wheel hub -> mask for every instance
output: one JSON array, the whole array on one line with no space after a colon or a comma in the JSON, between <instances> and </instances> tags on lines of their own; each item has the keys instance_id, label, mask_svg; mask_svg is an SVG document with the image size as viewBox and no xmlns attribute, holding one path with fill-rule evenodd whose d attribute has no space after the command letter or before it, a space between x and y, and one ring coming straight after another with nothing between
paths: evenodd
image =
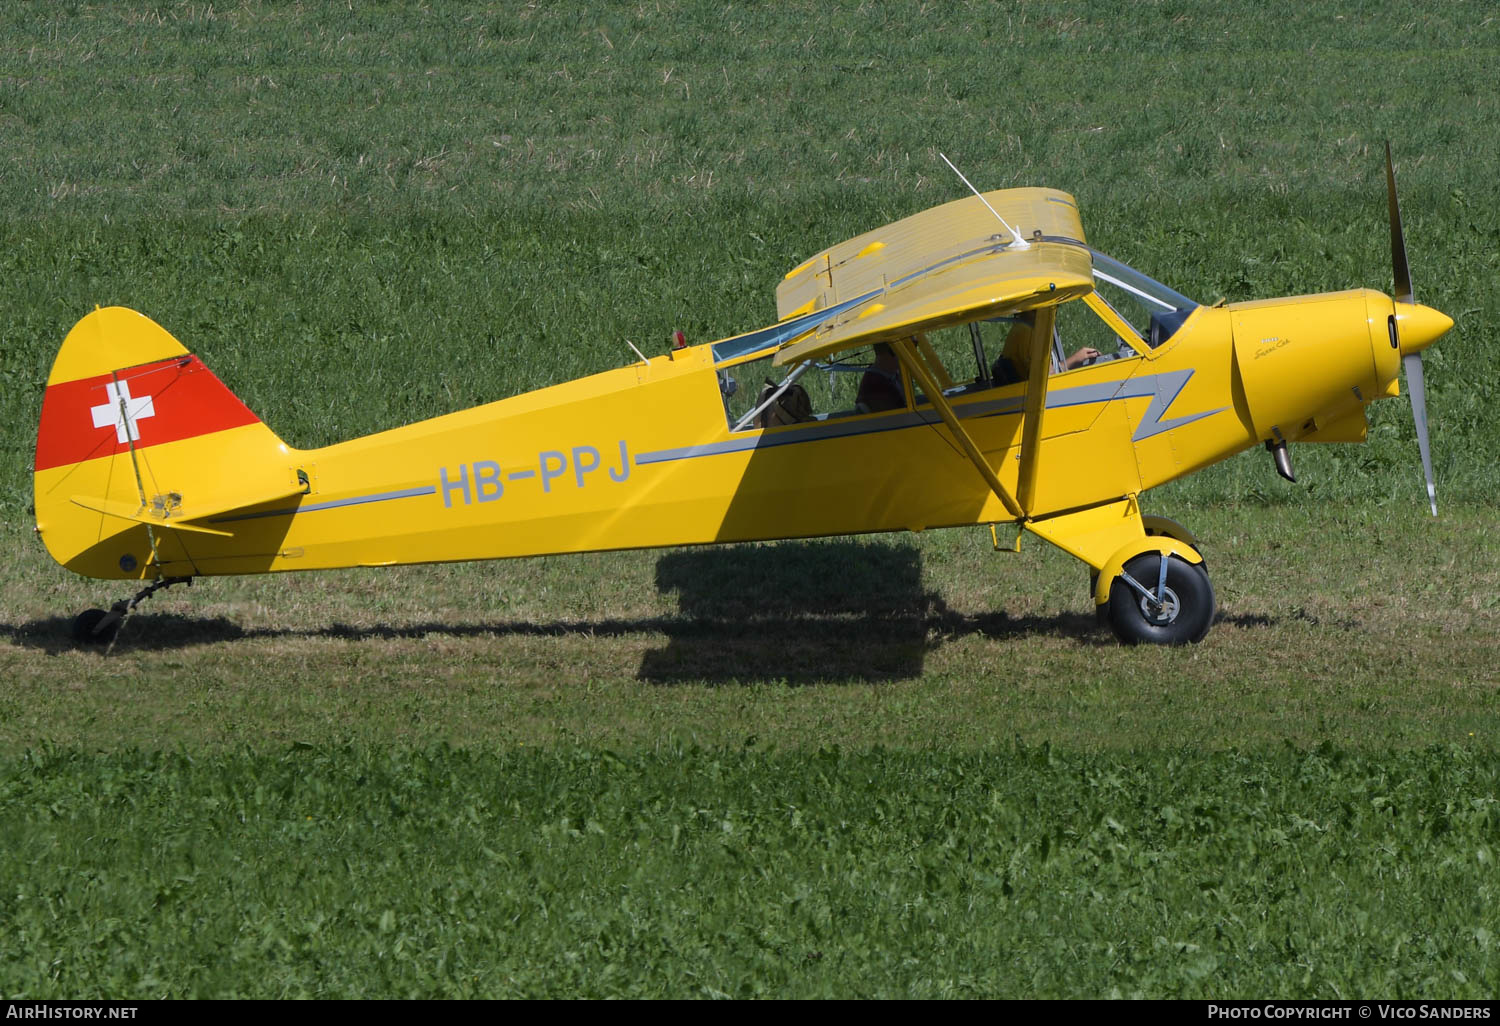
<instances>
[{"instance_id":1,"label":"wheel hub","mask_svg":"<svg viewBox=\"0 0 1500 1026\"><path fill-rule=\"evenodd\" d=\"M1139 596L1140 609L1147 622L1157 626L1162 626L1174 622L1180 611L1180 600L1172 588L1163 586L1161 590L1161 597L1159 605L1155 597Z\"/></svg>"}]
</instances>

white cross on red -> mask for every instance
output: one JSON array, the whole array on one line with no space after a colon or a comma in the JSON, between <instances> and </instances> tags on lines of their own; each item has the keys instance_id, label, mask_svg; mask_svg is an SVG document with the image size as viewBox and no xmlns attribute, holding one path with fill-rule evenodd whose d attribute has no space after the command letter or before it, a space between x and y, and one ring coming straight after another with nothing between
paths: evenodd
<instances>
[{"instance_id":1,"label":"white cross on red","mask_svg":"<svg viewBox=\"0 0 1500 1026\"><path fill-rule=\"evenodd\" d=\"M95 429L110 426L115 427L118 444L126 444L141 437L136 422L155 415L153 400L150 396L135 398L131 396L126 382L106 384L107 401L102 405L91 407L90 411Z\"/></svg>"}]
</instances>

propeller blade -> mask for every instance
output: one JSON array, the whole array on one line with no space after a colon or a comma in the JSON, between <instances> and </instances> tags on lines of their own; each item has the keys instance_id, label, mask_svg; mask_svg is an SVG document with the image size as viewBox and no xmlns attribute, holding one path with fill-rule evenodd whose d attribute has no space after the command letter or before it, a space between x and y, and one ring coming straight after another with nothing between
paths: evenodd
<instances>
[{"instance_id":1,"label":"propeller blade","mask_svg":"<svg viewBox=\"0 0 1500 1026\"><path fill-rule=\"evenodd\" d=\"M1413 351L1404 351L1403 360L1430 506L1433 516L1437 516L1434 479L1431 460L1426 405L1424 368L1419 349L1447 329L1446 325L1433 333L1434 325L1429 317L1417 332L1427 343L1419 343L1417 339L1408 340ZM1407 256L1396 188L1390 144L1387 139L1386 144L1387 183L1393 271L1396 303L1415 305L1415 297ZM1392 318L1392 329L1399 336L1392 339L1400 347L1399 332L1400 316ZM1449 327L1452 322L1443 317Z\"/></svg>"},{"instance_id":2,"label":"propeller blade","mask_svg":"<svg viewBox=\"0 0 1500 1026\"><path fill-rule=\"evenodd\" d=\"M1407 256L1396 188L1390 145L1387 139L1386 145L1388 198L1392 257L1396 301L1409 304L1415 303L1414 293Z\"/></svg>"},{"instance_id":3,"label":"propeller blade","mask_svg":"<svg viewBox=\"0 0 1500 1026\"><path fill-rule=\"evenodd\" d=\"M1437 516L1434 478L1431 460L1426 407L1424 370L1421 353L1408 353L1403 358L1408 387L1429 500L1433 516Z\"/></svg>"}]
</instances>

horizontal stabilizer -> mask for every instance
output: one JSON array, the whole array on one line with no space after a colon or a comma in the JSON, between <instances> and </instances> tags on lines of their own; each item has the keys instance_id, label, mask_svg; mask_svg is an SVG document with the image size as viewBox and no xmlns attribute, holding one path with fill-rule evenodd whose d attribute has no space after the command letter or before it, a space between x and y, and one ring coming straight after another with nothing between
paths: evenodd
<instances>
[{"instance_id":1,"label":"horizontal stabilizer","mask_svg":"<svg viewBox=\"0 0 1500 1026\"><path fill-rule=\"evenodd\" d=\"M296 498L306 493L304 488L298 487L271 494L264 494L195 508L182 506L182 496L173 493L155 497L152 502L145 504L128 503L77 495L71 497L72 504L109 516L159 528L228 537L233 533L196 522L270 503Z\"/></svg>"}]
</instances>

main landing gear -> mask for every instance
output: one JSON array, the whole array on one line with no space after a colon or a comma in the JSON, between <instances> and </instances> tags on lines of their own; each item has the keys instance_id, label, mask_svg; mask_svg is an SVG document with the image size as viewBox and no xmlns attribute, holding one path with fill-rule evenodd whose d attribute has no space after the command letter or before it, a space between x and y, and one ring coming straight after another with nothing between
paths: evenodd
<instances>
[{"instance_id":1,"label":"main landing gear","mask_svg":"<svg viewBox=\"0 0 1500 1026\"><path fill-rule=\"evenodd\" d=\"M1100 622L1108 622L1116 637L1125 644L1183 645L1202 641L1211 626L1216 612L1215 595L1195 537L1175 521L1159 516L1144 516L1141 521L1146 538L1124 544L1093 577L1091 583Z\"/></svg>"},{"instance_id":2,"label":"main landing gear","mask_svg":"<svg viewBox=\"0 0 1500 1026\"><path fill-rule=\"evenodd\" d=\"M1183 526L1167 518L1141 514L1133 494L1114 502L1028 521L1024 527L1086 563L1092 569L1091 592L1101 624L1107 621L1122 643L1180 645L1202 641L1212 624L1216 611L1214 594L1196 538Z\"/></svg>"},{"instance_id":3,"label":"main landing gear","mask_svg":"<svg viewBox=\"0 0 1500 1026\"><path fill-rule=\"evenodd\" d=\"M1169 645L1182 645L1202 641L1212 623L1215 611L1215 596L1207 573L1202 564L1189 563L1180 556L1163 552L1139 554L1128 561L1110 584L1108 603L1102 609L1117 637L1125 644L1147 643Z\"/></svg>"},{"instance_id":4,"label":"main landing gear","mask_svg":"<svg viewBox=\"0 0 1500 1026\"><path fill-rule=\"evenodd\" d=\"M170 577L160 579L137 593L132 599L115 602L110 610L90 609L78 615L73 622L72 633L76 641L91 644L106 645L114 640L123 621L136 606L157 591L182 583L191 584L192 577Z\"/></svg>"}]
</instances>

